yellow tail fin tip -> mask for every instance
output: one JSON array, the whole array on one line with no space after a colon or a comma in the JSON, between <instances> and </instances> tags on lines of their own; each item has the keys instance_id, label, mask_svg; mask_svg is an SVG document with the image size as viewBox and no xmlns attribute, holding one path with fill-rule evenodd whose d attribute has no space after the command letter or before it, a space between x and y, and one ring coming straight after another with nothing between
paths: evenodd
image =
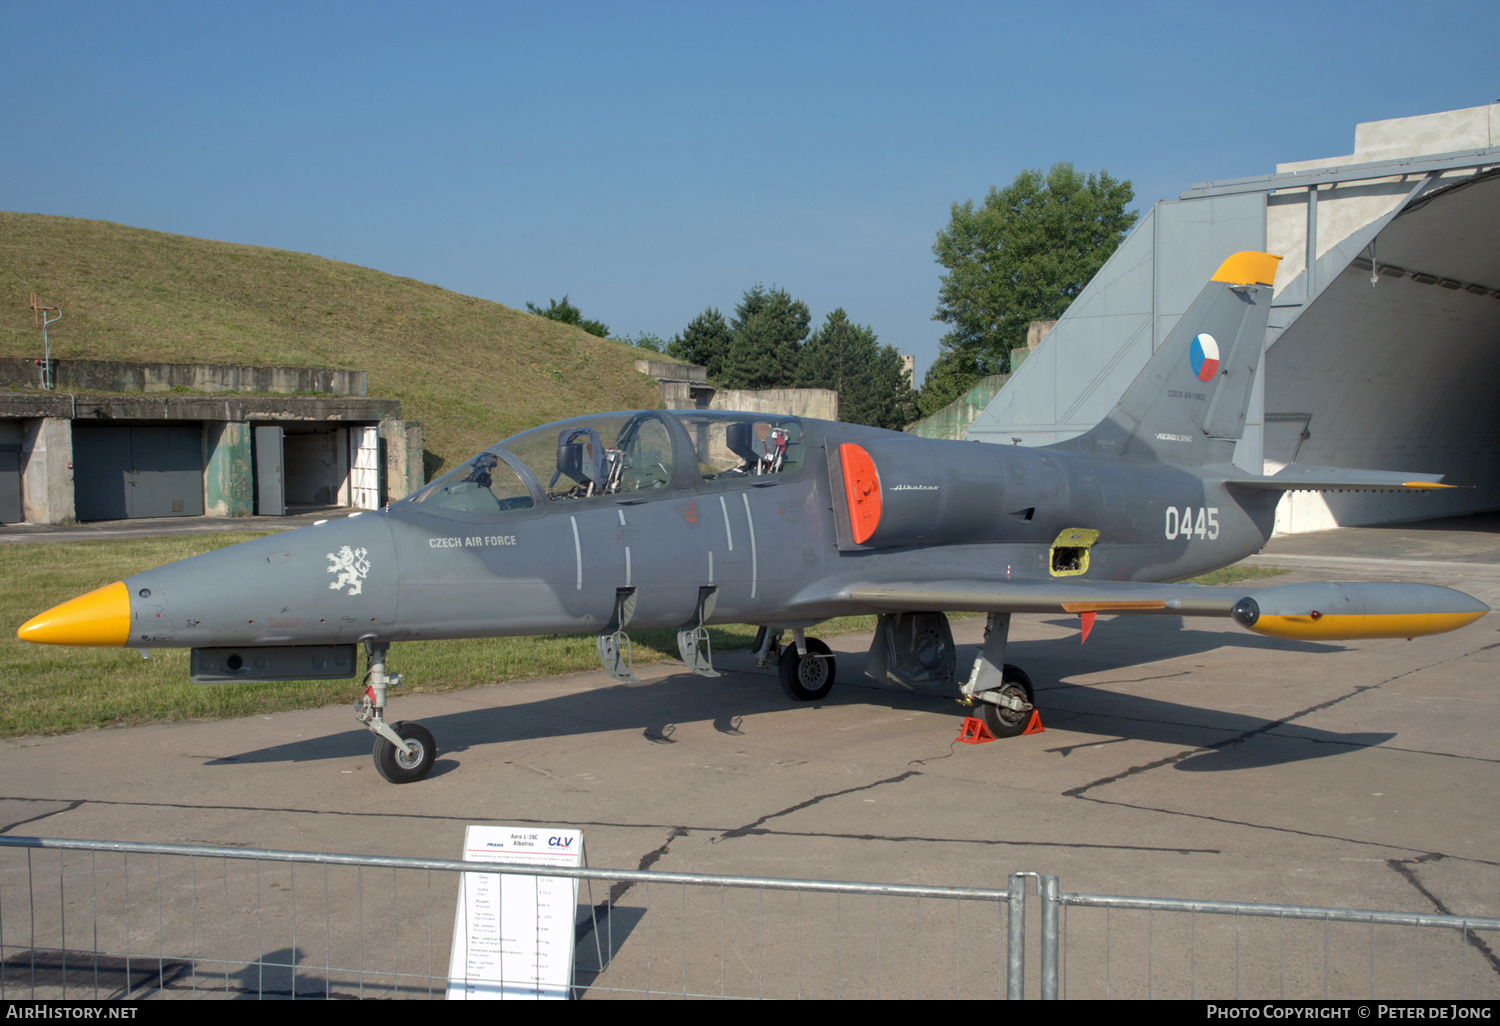
<instances>
[{"instance_id":1,"label":"yellow tail fin tip","mask_svg":"<svg viewBox=\"0 0 1500 1026\"><path fill-rule=\"evenodd\" d=\"M1268 253L1252 251L1243 251L1234 254L1224 260L1211 280L1236 284L1254 284L1273 285L1277 266L1281 258Z\"/></svg>"}]
</instances>

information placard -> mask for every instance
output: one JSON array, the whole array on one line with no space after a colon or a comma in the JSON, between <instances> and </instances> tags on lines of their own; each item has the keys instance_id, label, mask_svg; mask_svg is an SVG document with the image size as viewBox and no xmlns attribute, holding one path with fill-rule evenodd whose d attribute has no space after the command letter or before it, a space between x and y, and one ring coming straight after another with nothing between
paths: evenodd
<instances>
[{"instance_id":1,"label":"information placard","mask_svg":"<svg viewBox=\"0 0 1500 1026\"><path fill-rule=\"evenodd\" d=\"M447 998L452 999L568 999L573 972L578 881L574 878L476 872L463 873L456 913ZM550 828L469 825L465 834L464 860L478 862L504 862L532 866L579 867L584 864L583 831Z\"/></svg>"}]
</instances>

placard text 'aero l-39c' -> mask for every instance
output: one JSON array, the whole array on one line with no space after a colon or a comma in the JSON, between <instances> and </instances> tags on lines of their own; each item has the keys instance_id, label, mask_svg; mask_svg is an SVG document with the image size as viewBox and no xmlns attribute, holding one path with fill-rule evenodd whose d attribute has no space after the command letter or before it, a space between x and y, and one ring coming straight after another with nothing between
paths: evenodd
<instances>
[{"instance_id":1,"label":"placard text 'aero l-39c'","mask_svg":"<svg viewBox=\"0 0 1500 1026\"><path fill-rule=\"evenodd\" d=\"M859 426L772 415L706 411L634 412L582 417L517 434L390 507L243 543L132 576L41 613L19 629L21 639L47 644L192 648L192 677L200 682L350 678L365 648L368 683L358 716L375 735L375 763L387 780L410 783L428 774L438 748L421 724L385 721L389 646L404 640L595 632L605 670L632 681L628 628L676 628L681 655L692 672L715 677L705 627L717 623L760 624L757 659L775 663L791 699L819 700L832 686L836 666L827 646L803 632L836 615L880 615L865 672L907 684L951 682L997 737L1021 733L1033 712L1033 686L1023 671L1004 662L1012 613L1078 614L1085 636L1098 613L1225 616L1260 634L1299 639L1409 637L1451 630L1477 620L1489 607L1464 593L1424 584L1358 583L1207 587L1173 583L1234 562L1260 549L1271 534L1277 501L1286 489L1400 490L1444 487L1432 476L1291 465L1272 477L1249 475L1231 463L1262 349L1277 257L1247 251L1227 259L1108 417L1080 437L1042 448L937 440ZM945 611L986 612L990 629L972 671L960 677Z\"/></svg>"}]
</instances>

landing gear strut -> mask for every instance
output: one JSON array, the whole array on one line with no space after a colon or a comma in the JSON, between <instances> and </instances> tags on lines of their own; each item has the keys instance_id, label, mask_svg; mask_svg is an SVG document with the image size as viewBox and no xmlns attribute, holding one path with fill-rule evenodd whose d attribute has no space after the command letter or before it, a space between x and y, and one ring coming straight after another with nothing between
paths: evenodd
<instances>
[{"instance_id":1,"label":"landing gear strut","mask_svg":"<svg viewBox=\"0 0 1500 1026\"><path fill-rule=\"evenodd\" d=\"M995 738L1016 736L1024 733L1034 709L1034 690L1029 676L1018 667L1004 662L1011 613L991 613L988 618L982 651L976 660L969 680L961 689L960 703L968 706L979 705L979 715Z\"/></svg>"},{"instance_id":2,"label":"landing gear strut","mask_svg":"<svg viewBox=\"0 0 1500 1026\"><path fill-rule=\"evenodd\" d=\"M431 733L420 724L402 722L387 724L383 718L388 686L400 686L400 675L387 675L385 665L388 644L365 638L368 668L365 680L366 686L364 696L356 706L356 717L376 736L372 755L376 769L385 780L397 784L414 782L422 779L431 771L438 749Z\"/></svg>"}]
</instances>

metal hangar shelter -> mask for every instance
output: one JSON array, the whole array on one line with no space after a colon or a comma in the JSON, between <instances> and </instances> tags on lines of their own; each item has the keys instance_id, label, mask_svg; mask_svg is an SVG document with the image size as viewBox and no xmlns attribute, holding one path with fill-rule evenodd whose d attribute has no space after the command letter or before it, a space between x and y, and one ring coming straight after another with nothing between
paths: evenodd
<instances>
[{"instance_id":1,"label":"metal hangar shelter","mask_svg":"<svg viewBox=\"0 0 1500 1026\"><path fill-rule=\"evenodd\" d=\"M1278 165L1275 174L1199 184L1173 200L1158 201L967 432L970 439L1036 445L1064 440L1088 430L1109 411L1225 256L1238 250L1263 250L1281 256L1262 362L1235 462L1249 471L1272 473L1289 463L1442 473L1450 483L1469 487L1422 495L1289 493L1278 511L1277 531L1290 532L1488 510L1500 503L1500 284L1500 104L1357 125L1352 155Z\"/></svg>"}]
</instances>

